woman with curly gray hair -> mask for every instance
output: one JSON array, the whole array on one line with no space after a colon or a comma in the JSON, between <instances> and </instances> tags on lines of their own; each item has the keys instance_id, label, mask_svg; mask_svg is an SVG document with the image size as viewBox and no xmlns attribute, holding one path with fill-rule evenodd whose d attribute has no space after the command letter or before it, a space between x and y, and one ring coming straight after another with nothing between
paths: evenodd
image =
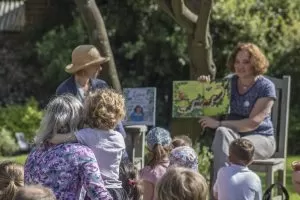
<instances>
[{"instance_id":1,"label":"woman with curly gray hair","mask_svg":"<svg viewBox=\"0 0 300 200\"><path fill-rule=\"evenodd\" d=\"M95 156L91 149L78 143L72 143L54 144L49 141L55 134L62 135L69 133L73 133L79 129L82 125L83 107L80 101L73 96L69 95L61 95L50 101L47 107L35 140L36 147L29 155L25 164L25 184L40 184L49 188L52 189L57 199L79 199L80 194L82 187L86 190L88 198L93 199L109 200L112 199L110 195L105 188Z\"/></svg>"}]
</instances>

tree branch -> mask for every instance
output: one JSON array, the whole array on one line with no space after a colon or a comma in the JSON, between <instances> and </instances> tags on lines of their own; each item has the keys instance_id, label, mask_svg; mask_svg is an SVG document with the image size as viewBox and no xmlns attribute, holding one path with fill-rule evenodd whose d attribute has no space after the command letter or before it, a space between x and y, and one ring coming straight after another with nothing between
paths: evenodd
<instances>
[{"instance_id":1,"label":"tree branch","mask_svg":"<svg viewBox=\"0 0 300 200\"><path fill-rule=\"evenodd\" d=\"M116 90L121 91L121 84L120 84L113 55L111 49L111 48L107 34L105 24L102 17L97 5L94 0L75 0L75 1L80 12L84 22L87 28L89 35L90 42L98 48L100 52L104 54L104 56L109 57L110 57L110 61L107 63L108 71L108 75L110 79L110 81L112 85Z\"/></svg>"},{"instance_id":2,"label":"tree branch","mask_svg":"<svg viewBox=\"0 0 300 200\"><path fill-rule=\"evenodd\" d=\"M185 28L189 34L191 34L195 31L194 30L196 23L197 15L195 18L195 15L188 9L183 1L184 0L171 0L171 3L175 17L180 24Z\"/></svg>"},{"instance_id":3,"label":"tree branch","mask_svg":"<svg viewBox=\"0 0 300 200\"><path fill-rule=\"evenodd\" d=\"M206 48L209 44L208 37L208 31L202 31L205 30L209 30L209 23L210 15L213 3L213 1L211 0L201 0L200 9L198 16L197 24L196 25L196 29L194 33L195 42L199 43L199 45L205 45Z\"/></svg>"}]
</instances>

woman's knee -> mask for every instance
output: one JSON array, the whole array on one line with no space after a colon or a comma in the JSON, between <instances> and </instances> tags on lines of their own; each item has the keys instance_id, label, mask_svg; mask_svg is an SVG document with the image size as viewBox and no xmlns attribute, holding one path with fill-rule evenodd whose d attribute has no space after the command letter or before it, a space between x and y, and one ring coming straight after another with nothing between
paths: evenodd
<instances>
[{"instance_id":1,"label":"woman's knee","mask_svg":"<svg viewBox=\"0 0 300 200\"><path fill-rule=\"evenodd\" d=\"M215 132L215 139L216 137L223 138L227 136L231 134L230 133L228 129L229 128L223 127L218 127Z\"/></svg>"}]
</instances>

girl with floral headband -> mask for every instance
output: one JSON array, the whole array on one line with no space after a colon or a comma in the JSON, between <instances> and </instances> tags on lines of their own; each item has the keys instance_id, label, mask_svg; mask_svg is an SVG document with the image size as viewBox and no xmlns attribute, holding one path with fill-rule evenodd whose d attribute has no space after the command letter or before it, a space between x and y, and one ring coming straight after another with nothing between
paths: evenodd
<instances>
[{"instance_id":1,"label":"girl with floral headband","mask_svg":"<svg viewBox=\"0 0 300 200\"><path fill-rule=\"evenodd\" d=\"M167 169L169 165L169 161L168 157L171 149L171 140L170 133L166 130L162 128L157 127L150 130L147 135L146 138L147 147L149 152L150 158L148 165L144 167L141 171L141 178L143 181L143 200L156 200L154 193L155 186L159 179L165 174Z\"/></svg>"},{"instance_id":2,"label":"girl with floral headband","mask_svg":"<svg viewBox=\"0 0 300 200\"><path fill-rule=\"evenodd\" d=\"M170 161L170 167L182 167L191 169L197 172L198 172L198 157L194 149L188 146L181 146L176 148L171 151L169 159Z\"/></svg>"}]
</instances>

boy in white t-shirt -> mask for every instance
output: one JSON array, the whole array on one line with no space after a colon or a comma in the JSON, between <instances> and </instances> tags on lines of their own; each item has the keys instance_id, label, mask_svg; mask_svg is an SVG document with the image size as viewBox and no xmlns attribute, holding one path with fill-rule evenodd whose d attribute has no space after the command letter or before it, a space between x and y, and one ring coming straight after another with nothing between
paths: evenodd
<instances>
[{"instance_id":1,"label":"boy in white t-shirt","mask_svg":"<svg viewBox=\"0 0 300 200\"><path fill-rule=\"evenodd\" d=\"M229 165L221 168L218 172L216 181L213 188L214 195L215 199L222 200L262 200L262 192L261 181L259 177L252 171L247 167L253 162L254 147L251 141L243 138L240 138L235 140L230 144L228 161L229 159Z\"/></svg>"}]
</instances>

